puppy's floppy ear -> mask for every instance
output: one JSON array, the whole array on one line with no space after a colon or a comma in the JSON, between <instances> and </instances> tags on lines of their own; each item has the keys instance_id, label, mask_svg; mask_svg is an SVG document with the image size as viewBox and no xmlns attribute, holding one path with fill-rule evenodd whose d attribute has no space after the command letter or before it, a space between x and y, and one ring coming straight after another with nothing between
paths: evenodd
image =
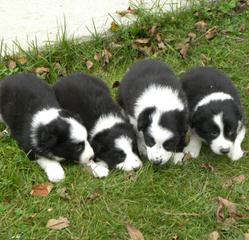
<instances>
[{"instance_id":1,"label":"puppy's floppy ear","mask_svg":"<svg viewBox=\"0 0 249 240\"><path fill-rule=\"evenodd\" d=\"M138 130L140 131L146 129L151 123L152 122L151 115L155 110L155 108L153 107L149 107L151 108L147 108L140 113L138 117L137 126Z\"/></svg>"},{"instance_id":2,"label":"puppy's floppy ear","mask_svg":"<svg viewBox=\"0 0 249 240\"><path fill-rule=\"evenodd\" d=\"M209 119L212 113L212 110L205 106L201 107L199 107L196 111L190 114L190 118L189 123L190 121L190 127L193 128L194 128L195 125L201 123L199 122L203 122L208 119Z\"/></svg>"},{"instance_id":3,"label":"puppy's floppy ear","mask_svg":"<svg viewBox=\"0 0 249 240\"><path fill-rule=\"evenodd\" d=\"M46 150L51 148L56 144L58 139L58 135L54 134L54 127L51 125L47 125L45 126L41 126L39 129L37 134L38 142L39 147L43 148L45 150L46 148Z\"/></svg>"},{"instance_id":4,"label":"puppy's floppy ear","mask_svg":"<svg viewBox=\"0 0 249 240\"><path fill-rule=\"evenodd\" d=\"M105 134L106 136L106 132L104 131L100 133L93 137L92 142L91 140L91 145L94 151L95 156L98 156L101 152L105 151L104 146L105 145L101 143L104 141L105 141L104 136Z\"/></svg>"}]
</instances>

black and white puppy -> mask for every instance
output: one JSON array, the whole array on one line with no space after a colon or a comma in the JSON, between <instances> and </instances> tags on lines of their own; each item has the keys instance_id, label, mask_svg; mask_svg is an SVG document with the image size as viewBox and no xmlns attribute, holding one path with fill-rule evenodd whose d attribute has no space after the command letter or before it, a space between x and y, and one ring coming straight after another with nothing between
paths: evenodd
<instances>
[{"instance_id":1,"label":"black and white puppy","mask_svg":"<svg viewBox=\"0 0 249 240\"><path fill-rule=\"evenodd\" d=\"M128 114L131 122L137 131L138 141L138 146L140 153L147 157L152 162L156 164L163 164L167 162L173 157L173 162L176 163L181 162L184 156L183 151L185 144L185 136L188 129L188 117L187 102L184 94L181 88L180 83L170 68L164 62L153 60L144 60L133 65L125 76L120 86L120 104Z\"/></svg>"},{"instance_id":2,"label":"black and white puppy","mask_svg":"<svg viewBox=\"0 0 249 240\"><path fill-rule=\"evenodd\" d=\"M60 109L59 105L53 90L44 82L32 74L23 74L25 73L7 77L0 82L0 118L7 126L10 130L13 137L19 145L28 155L30 159L35 160L46 173L50 181L57 182L64 179L64 170L59 162L63 160L73 160L86 165L94 156L93 150L87 139L87 132L85 128L74 115L67 111Z\"/></svg>"},{"instance_id":3,"label":"black and white puppy","mask_svg":"<svg viewBox=\"0 0 249 240\"><path fill-rule=\"evenodd\" d=\"M138 156L135 132L133 128L121 113L121 109L119 107L113 100L107 87L104 82L94 77L81 73L76 73L61 79L53 86L58 100L61 106L80 115L90 135L90 142L94 150L96 160L91 166L93 173L96 177L106 177L109 173L109 169L121 169L127 171L140 168L143 165Z\"/></svg>"},{"instance_id":4,"label":"black and white puppy","mask_svg":"<svg viewBox=\"0 0 249 240\"><path fill-rule=\"evenodd\" d=\"M233 160L238 160L243 156L243 152L241 148L241 144L245 136L245 128L242 108L239 94L232 82L225 74L216 69L209 67L200 67L187 72L182 78L182 84L188 100L190 112L190 118L191 136L189 145L185 148L185 152L190 153L195 159L199 155L203 141L207 143L215 154L226 154Z\"/></svg>"}]
</instances>

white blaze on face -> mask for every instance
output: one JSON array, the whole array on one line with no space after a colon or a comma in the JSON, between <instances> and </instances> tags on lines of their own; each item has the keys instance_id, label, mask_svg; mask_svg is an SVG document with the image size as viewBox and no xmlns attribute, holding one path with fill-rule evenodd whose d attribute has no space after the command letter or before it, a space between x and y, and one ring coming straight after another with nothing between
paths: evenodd
<instances>
[{"instance_id":1,"label":"white blaze on face","mask_svg":"<svg viewBox=\"0 0 249 240\"><path fill-rule=\"evenodd\" d=\"M72 118L64 118L70 125L70 137L73 142L76 143L84 142L85 144L85 145L84 149L80 155L79 160L80 163L82 164L86 164L94 157L94 153L92 148L89 143L87 139L87 132L84 126L79 123L79 122Z\"/></svg>"},{"instance_id":2,"label":"white blaze on face","mask_svg":"<svg viewBox=\"0 0 249 240\"><path fill-rule=\"evenodd\" d=\"M216 115L213 118L214 123L218 126L220 132L219 133L218 137L213 140L212 141L210 145L211 148L214 153L218 154L222 154L221 150L223 149L227 149L230 151L232 147L233 143L233 142L225 138L224 131L223 114L224 113L220 113Z\"/></svg>"},{"instance_id":3,"label":"white blaze on face","mask_svg":"<svg viewBox=\"0 0 249 240\"><path fill-rule=\"evenodd\" d=\"M125 160L117 165L116 168L119 169L126 171L130 171L136 169L138 169L142 167L142 162L139 158L132 150L132 141L129 137L125 136L121 136L115 140L115 148L122 150L125 154Z\"/></svg>"},{"instance_id":4,"label":"white blaze on face","mask_svg":"<svg viewBox=\"0 0 249 240\"><path fill-rule=\"evenodd\" d=\"M173 132L160 126L159 123L161 116L162 112L156 111L152 116L152 122L150 127L149 128L149 132L153 139L154 139L155 143L152 147L146 146L147 151L147 155L150 161L151 161L158 164L163 164L167 162L171 157L173 153L173 152L166 151L163 146L163 143L167 140L171 139L174 135Z\"/></svg>"}]
</instances>

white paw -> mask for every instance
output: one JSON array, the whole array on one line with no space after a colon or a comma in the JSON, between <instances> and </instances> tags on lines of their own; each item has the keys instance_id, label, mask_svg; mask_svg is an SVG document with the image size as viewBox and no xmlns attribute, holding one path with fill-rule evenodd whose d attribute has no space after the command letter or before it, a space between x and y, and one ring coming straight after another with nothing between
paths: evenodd
<instances>
[{"instance_id":1,"label":"white paw","mask_svg":"<svg viewBox=\"0 0 249 240\"><path fill-rule=\"evenodd\" d=\"M243 155L244 153L241 149L240 147L239 149L237 149L233 151L231 151L228 155L228 156L232 161L236 161L240 159Z\"/></svg>"},{"instance_id":2,"label":"white paw","mask_svg":"<svg viewBox=\"0 0 249 240\"><path fill-rule=\"evenodd\" d=\"M191 145L189 145L184 148L184 153L186 154L190 154L192 158L196 158L198 157L200 153L200 149L195 147Z\"/></svg>"},{"instance_id":3,"label":"white paw","mask_svg":"<svg viewBox=\"0 0 249 240\"><path fill-rule=\"evenodd\" d=\"M133 159L135 160L130 161L132 160L129 161L125 161L116 165L116 169L122 170L125 171L131 171L140 169L143 165L142 161L139 159Z\"/></svg>"},{"instance_id":4,"label":"white paw","mask_svg":"<svg viewBox=\"0 0 249 240\"><path fill-rule=\"evenodd\" d=\"M55 166L51 166L45 170L48 177L49 181L54 182L58 182L64 179L65 177L64 171L62 167L61 166L53 165Z\"/></svg>"},{"instance_id":5,"label":"white paw","mask_svg":"<svg viewBox=\"0 0 249 240\"><path fill-rule=\"evenodd\" d=\"M173 163L176 164L181 164L183 160L184 156L184 153L175 153L173 157Z\"/></svg>"},{"instance_id":6,"label":"white paw","mask_svg":"<svg viewBox=\"0 0 249 240\"><path fill-rule=\"evenodd\" d=\"M95 177L98 178L103 178L108 176L109 174L109 169L101 165L97 165L96 163L96 165L93 169L92 167L92 172Z\"/></svg>"}]
</instances>

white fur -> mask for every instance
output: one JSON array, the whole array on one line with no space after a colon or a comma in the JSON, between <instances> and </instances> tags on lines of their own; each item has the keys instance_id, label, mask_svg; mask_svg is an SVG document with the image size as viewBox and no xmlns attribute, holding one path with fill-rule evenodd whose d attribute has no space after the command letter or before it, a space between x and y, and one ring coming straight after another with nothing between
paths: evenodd
<instances>
[{"instance_id":1,"label":"white fur","mask_svg":"<svg viewBox=\"0 0 249 240\"><path fill-rule=\"evenodd\" d=\"M95 125L92 130L90 134L91 138L92 138L97 134L102 131L103 131L112 127L116 124L124 122L125 121L121 118L117 116L112 114L107 114L109 115L104 115L99 118L96 122Z\"/></svg>"},{"instance_id":2,"label":"white fur","mask_svg":"<svg viewBox=\"0 0 249 240\"><path fill-rule=\"evenodd\" d=\"M245 136L246 130L244 126L238 131L238 132L237 136L232 147L231 148L230 153L229 151L228 156L231 160L235 161L238 160L243 156L243 152L241 148L241 144ZM240 125L239 127L241 127Z\"/></svg>"},{"instance_id":3,"label":"white fur","mask_svg":"<svg viewBox=\"0 0 249 240\"><path fill-rule=\"evenodd\" d=\"M233 100L232 96L226 93L222 92L216 92L212 93L202 98L197 104L194 109L195 112L199 107L209 104L212 101L220 101L229 100Z\"/></svg>"},{"instance_id":4,"label":"white fur","mask_svg":"<svg viewBox=\"0 0 249 240\"><path fill-rule=\"evenodd\" d=\"M163 146L163 143L167 140L171 139L174 135L173 132L168 129L162 128L159 124L160 119L162 114L163 113L157 110L156 112L152 114L152 122L148 130L155 142L155 145L151 147L147 146L146 147L147 151L147 155L150 161L163 164L167 162L171 157L173 153L165 150Z\"/></svg>"},{"instance_id":5,"label":"white fur","mask_svg":"<svg viewBox=\"0 0 249 240\"><path fill-rule=\"evenodd\" d=\"M190 154L192 158L197 158L199 156L202 145L202 141L201 139L195 132L191 131L190 140L188 144L184 149L184 153Z\"/></svg>"},{"instance_id":6,"label":"white fur","mask_svg":"<svg viewBox=\"0 0 249 240\"><path fill-rule=\"evenodd\" d=\"M59 117L59 109L51 108L47 109L45 109L41 110L34 114L34 115L31 122L31 141L34 146L36 146L37 145L36 130L39 125L46 125L53 121L54 120Z\"/></svg>"},{"instance_id":7,"label":"white fur","mask_svg":"<svg viewBox=\"0 0 249 240\"><path fill-rule=\"evenodd\" d=\"M37 162L40 166L46 173L48 177L49 181L54 182L58 182L64 179L65 177L64 171L62 167L59 162L48 159L44 157L40 157L37 161Z\"/></svg>"},{"instance_id":8,"label":"white fur","mask_svg":"<svg viewBox=\"0 0 249 240\"><path fill-rule=\"evenodd\" d=\"M221 151L221 149L227 149L231 150L233 143L232 141L226 139L224 135L224 128L223 117L223 113L219 113L221 114L214 115L213 120L218 127L219 127L220 133L218 137L213 140L212 141L210 145L211 148L214 153L218 154L222 154Z\"/></svg>"},{"instance_id":9,"label":"white fur","mask_svg":"<svg viewBox=\"0 0 249 240\"><path fill-rule=\"evenodd\" d=\"M173 163L176 164L181 164L184 157L184 153L180 152L178 153L174 153L173 158Z\"/></svg>"},{"instance_id":10,"label":"white fur","mask_svg":"<svg viewBox=\"0 0 249 240\"><path fill-rule=\"evenodd\" d=\"M150 85L137 100L135 104L134 113L135 118L137 119L139 114L146 108L152 107L156 107L157 109L158 110L164 112L173 110L177 110L181 111L184 110L184 105L182 101L179 97L179 93L171 88L162 86Z\"/></svg>"},{"instance_id":11,"label":"white fur","mask_svg":"<svg viewBox=\"0 0 249 240\"><path fill-rule=\"evenodd\" d=\"M108 167L106 163L102 161L98 162L90 161L88 165L91 169L94 176L98 178L103 178L108 176L109 175L109 171Z\"/></svg>"},{"instance_id":12,"label":"white fur","mask_svg":"<svg viewBox=\"0 0 249 240\"><path fill-rule=\"evenodd\" d=\"M85 147L79 158L79 163L84 165L86 164L93 159L94 155L94 152L91 146L87 140L85 140Z\"/></svg>"},{"instance_id":13,"label":"white fur","mask_svg":"<svg viewBox=\"0 0 249 240\"><path fill-rule=\"evenodd\" d=\"M121 163L120 163L115 167L118 169L126 171L130 171L136 169L138 169L142 167L142 163L138 156L132 152L132 141L129 137L123 136L122 136L115 140L115 147L122 150L125 154L126 156L125 160Z\"/></svg>"}]
</instances>

